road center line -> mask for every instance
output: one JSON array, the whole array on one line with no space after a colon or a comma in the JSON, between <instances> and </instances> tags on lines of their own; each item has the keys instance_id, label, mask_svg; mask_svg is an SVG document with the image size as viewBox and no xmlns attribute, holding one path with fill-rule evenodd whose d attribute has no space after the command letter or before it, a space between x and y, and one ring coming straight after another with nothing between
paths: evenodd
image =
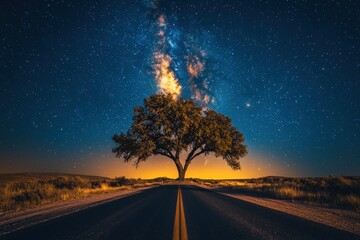
<instances>
[{"instance_id":1,"label":"road center line","mask_svg":"<svg viewBox=\"0 0 360 240\"><path fill-rule=\"evenodd\" d=\"M173 240L187 240L188 238L187 232L186 221L184 210L182 195L181 189L179 185L178 190L175 215L173 233Z\"/></svg>"}]
</instances>

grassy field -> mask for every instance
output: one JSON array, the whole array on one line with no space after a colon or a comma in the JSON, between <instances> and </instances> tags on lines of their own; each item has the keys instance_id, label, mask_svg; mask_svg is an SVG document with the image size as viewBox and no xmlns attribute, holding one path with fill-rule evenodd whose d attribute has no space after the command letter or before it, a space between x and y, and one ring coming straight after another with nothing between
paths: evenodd
<instances>
[{"instance_id":1,"label":"grassy field","mask_svg":"<svg viewBox=\"0 0 360 240\"><path fill-rule=\"evenodd\" d=\"M101 194L116 191L125 190L148 186L162 184L168 179L164 178L159 178L151 180L131 179L127 179L123 177L112 179L104 177L66 174L50 173L23 173L21 174L0 174L0 213L4 212L30 208L46 204L73 199L81 199L96 194Z\"/></svg>"},{"instance_id":2,"label":"grassy field","mask_svg":"<svg viewBox=\"0 0 360 240\"><path fill-rule=\"evenodd\" d=\"M126 190L172 182L175 180L163 177L149 180L135 179L129 179L122 177L112 179L104 177L53 173L23 173L21 174L0 174L0 213L10 211L25 209L55 202L84 198L96 194L101 194L116 191ZM319 178L301 178L269 177L253 179L223 180L187 179L185 182L209 186L224 192L237 193L279 199L302 202L319 204L331 207L348 209L360 211L360 177L349 177L330 176Z\"/></svg>"},{"instance_id":3,"label":"grassy field","mask_svg":"<svg viewBox=\"0 0 360 240\"><path fill-rule=\"evenodd\" d=\"M192 179L192 181L201 184L216 188L223 191L238 193L271 198L302 202L319 204L331 207L349 209L357 211L360 211L360 177L327 176L329 177L313 178L298 178L276 177L269 177L254 179L228 180L208 180Z\"/></svg>"}]
</instances>

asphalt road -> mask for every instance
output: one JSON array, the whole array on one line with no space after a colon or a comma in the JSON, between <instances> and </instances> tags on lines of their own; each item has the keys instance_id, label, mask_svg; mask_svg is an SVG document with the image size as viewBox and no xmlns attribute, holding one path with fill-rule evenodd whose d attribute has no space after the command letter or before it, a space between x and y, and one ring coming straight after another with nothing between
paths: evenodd
<instances>
[{"instance_id":1,"label":"asphalt road","mask_svg":"<svg viewBox=\"0 0 360 240\"><path fill-rule=\"evenodd\" d=\"M293 216L249 203L194 186L181 185L181 194L177 185L168 185L146 190L140 193L77 212L20 230L1 237L1 239L89 239L186 239L219 239L223 240L230 239L360 239L360 236L349 233L330 227L312 222ZM187 236L176 235L184 232ZM175 219L179 217L179 222ZM186 228L181 230L176 228Z\"/></svg>"}]
</instances>

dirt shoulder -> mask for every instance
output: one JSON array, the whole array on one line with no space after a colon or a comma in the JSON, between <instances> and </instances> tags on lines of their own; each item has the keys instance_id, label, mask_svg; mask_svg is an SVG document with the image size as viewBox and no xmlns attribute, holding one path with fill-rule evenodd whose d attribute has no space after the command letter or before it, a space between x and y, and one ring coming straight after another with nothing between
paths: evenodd
<instances>
[{"instance_id":1,"label":"dirt shoulder","mask_svg":"<svg viewBox=\"0 0 360 240\"><path fill-rule=\"evenodd\" d=\"M221 189L208 187L206 186L200 186L202 187L225 195L262 206L299 217L315 222L330 226L346 231L354 233L360 235L360 213L355 211L338 209L331 208L303 203L292 202L285 200L281 200L251 196L246 195L237 193L233 193L230 191L224 191Z\"/></svg>"},{"instance_id":2,"label":"dirt shoulder","mask_svg":"<svg viewBox=\"0 0 360 240\"><path fill-rule=\"evenodd\" d=\"M34 208L18 211L0 214L0 236L38 223L43 222L66 215L75 212L102 204L108 202L125 197L138 193L146 189L152 188L154 187L147 187L130 190L123 190L110 193L95 195L82 199L78 199L55 203Z\"/></svg>"}]
</instances>

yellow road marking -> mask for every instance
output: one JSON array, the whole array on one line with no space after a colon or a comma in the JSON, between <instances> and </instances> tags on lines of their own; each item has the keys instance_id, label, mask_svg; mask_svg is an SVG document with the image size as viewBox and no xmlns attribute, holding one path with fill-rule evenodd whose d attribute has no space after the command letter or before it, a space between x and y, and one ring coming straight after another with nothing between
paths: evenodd
<instances>
[{"instance_id":1,"label":"yellow road marking","mask_svg":"<svg viewBox=\"0 0 360 240\"><path fill-rule=\"evenodd\" d=\"M173 240L188 240L187 230L186 223L184 208L183 203L182 195L181 190L179 185L178 192L176 206L175 216L173 234Z\"/></svg>"}]
</instances>

